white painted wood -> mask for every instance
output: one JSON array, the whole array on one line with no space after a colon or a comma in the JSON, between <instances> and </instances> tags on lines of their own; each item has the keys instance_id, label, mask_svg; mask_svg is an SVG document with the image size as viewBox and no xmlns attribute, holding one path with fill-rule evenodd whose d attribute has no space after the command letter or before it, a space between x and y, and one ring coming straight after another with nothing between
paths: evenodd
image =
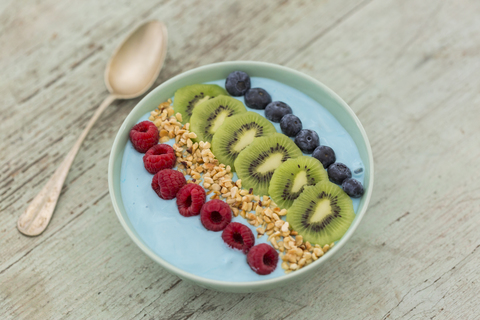
<instances>
[{"instance_id":1,"label":"white painted wood","mask_svg":"<svg viewBox=\"0 0 480 320\"><path fill-rule=\"evenodd\" d=\"M473 0L388 0L288 1L267 3L258 1L120 1L115 3L94 0L78 1L3 1L0 6L0 120L0 311L4 319L226 319L479 319L480 205L478 173L480 169L480 79L477 74L480 66L480 2ZM169 30L169 52L157 84L185 70L216 61L250 59L282 64L314 76L340 94L359 116L370 138L375 158L376 176L371 208L350 242L308 282L290 288L255 294L225 294L194 287L165 272L132 244L116 219L108 195L106 173L109 153L117 128L138 100L117 102L105 111L86 139L71 168L49 228L38 238L25 238L15 228L16 219L61 162L100 102L107 96L102 75L108 56L129 30L142 21L155 18L165 21Z\"/></svg>"}]
</instances>

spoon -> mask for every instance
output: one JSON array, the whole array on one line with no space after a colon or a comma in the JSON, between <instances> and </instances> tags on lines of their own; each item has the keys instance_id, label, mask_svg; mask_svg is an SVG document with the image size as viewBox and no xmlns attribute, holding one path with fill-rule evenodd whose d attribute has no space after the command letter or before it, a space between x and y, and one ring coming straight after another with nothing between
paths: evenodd
<instances>
[{"instance_id":1,"label":"spoon","mask_svg":"<svg viewBox=\"0 0 480 320\"><path fill-rule=\"evenodd\" d=\"M158 21L151 21L141 25L131 33L115 50L106 67L104 78L107 89L110 93L100 105L64 160L40 192L33 200L25 211L18 219L17 227L20 232L29 236L37 236L45 230L52 216L64 182L74 159L84 139L96 121L107 107L114 101L118 99L130 99L138 97L149 89L156 79L163 65L167 49L167 30L164 24Z\"/></svg>"}]
</instances>

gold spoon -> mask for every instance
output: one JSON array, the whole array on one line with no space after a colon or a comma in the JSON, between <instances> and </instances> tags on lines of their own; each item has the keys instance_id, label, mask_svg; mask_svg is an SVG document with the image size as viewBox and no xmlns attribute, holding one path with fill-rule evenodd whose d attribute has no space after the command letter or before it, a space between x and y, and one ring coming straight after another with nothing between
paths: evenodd
<instances>
[{"instance_id":1,"label":"gold spoon","mask_svg":"<svg viewBox=\"0 0 480 320\"><path fill-rule=\"evenodd\" d=\"M115 50L106 67L104 78L106 86L110 93L100 105L69 153L39 194L35 197L26 210L18 219L17 227L20 232L29 236L37 236L45 230L53 213L64 182L74 159L84 139L93 125L105 109L116 99L131 99L139 96L148 90L156 79L163 65L167 49L167 30L164 24L158 21L150 21L140 26L130 34Z\"/></svg>"}]
</instances>

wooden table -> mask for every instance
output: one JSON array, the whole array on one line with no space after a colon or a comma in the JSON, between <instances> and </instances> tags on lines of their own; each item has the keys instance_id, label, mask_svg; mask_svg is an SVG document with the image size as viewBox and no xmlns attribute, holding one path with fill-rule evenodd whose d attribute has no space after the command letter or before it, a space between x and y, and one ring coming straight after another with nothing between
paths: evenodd
<instances>
[{"instance_id":1,"label":"wooden table","mask_svg":"<svg viewBox=\"0 0 480 320\"><path fill-rule=\"evenodd\" d=\"M480 0L403 0L219 1L133 1L65 0L23 1L5 0L0 3L0 318L5 319L442 319L480 319L480 76ZM190 285L167 273L138 249L125 233L114 214L107 186L107 163L113 139L121 123L139 99L114 103L90 132L73 165L49 228L40 237L28 238L16 231L16 220L63 159L95 109L107 94L103 81L104 66L113 49L132 28L147 19L160 19L168 25L170 35L168 57L156 85L186 70L210 63L229 60L260 60L285 65L317 78L338 93L355 111L369 135L375 159L375 186L370 209L350 242L306 284L255 294L222 294Z\"/></svg>"}]
</instances>

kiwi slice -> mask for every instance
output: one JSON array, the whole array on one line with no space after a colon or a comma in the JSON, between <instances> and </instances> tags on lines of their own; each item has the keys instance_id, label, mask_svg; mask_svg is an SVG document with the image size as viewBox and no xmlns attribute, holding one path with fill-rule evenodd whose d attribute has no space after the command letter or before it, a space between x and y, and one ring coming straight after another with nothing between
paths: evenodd
<instances>
[{"instance_id":1,"label":"kiwi slice","mask_svg":"<svg viewBox=\"0 0 480 320\"><path fill-rule=\"evenodd\" d=\"M224 89L218 85L206 84L196 84L187 86L181 88L176 91L174 97L173 106L174 110L182 115L182 119L184 123L189 122L191 116L194 108L200 103L221 95L225 95L228 96L228 92Z\"/></svg>"},{"instance_id":2,"label":"kiwi slice","mask_svg":"<svg viewBox=\"0 0 480 320\"><path fill-rule=\"evenodd\" d=\"M201 103L196 106L190 120L190 130L196 133L197 136L196 141L211 142L214 134L227 118L237 114L246 112L246 109L242 102L234 98L227 96L220 96Z\"/></svg>"},{"instance_id":3,"label":"kiwi slice","mask_svg":"<svg viewBox=\"0 0 480 320\"><path fill-rule=\"evenodd\" d=\"M237 114L226 119L213 136L212 143L212 150L219 162L229 166L235 171L234 166L234 162L240 152L246 147L252 143L255 138L263 136L267 136L277 132L272 123L262 116L254 112L248 111L248 112Z\"/></svg>"},{"instance_id":4,"label":"kiwi slice","mask_svg":"<svg viewBox=\"0 0 480 320\"><path fill-rule=\"evenodd\" d=\"M247 147L240 152L234 164L238 176L242 181L242 186L246 189L253 189L253 193L260 196L267 195L270 181L274 172L282 163L291 158L302 156L302 152L289 137L283 134L275 133L271 135L257 138Z\"/></svg>"},{"instance_id":5,"label":"kiwi slice","mask_svg":"<svg viewBox=\"0 0 480 320\"><path fill-rule=\"evenodd\" d=\"M322 246L337 241L345 234L355 217L352 201L348 195L338 186L328 181L322 181L313 186L306 186L301 194L293 203L287 213L286 220L294 230L303 236L304 241L308 241L312 244L318 244Z\"/></svg>"},{"instance_id":6,"label":"kiwi slice","mask_svg":"<svg viewBox=\"0 0 480 320\"><path fill-rule=\"evenodd\" d=\"M276 169L270 182L269 190L269 194L277 205L282 208L290 208L293 202L302 192L305 186L310 185L314 185L321 181L328 181L328 175L320 161L310 156L301 156L294 159L290 159L286 161Z\"/></svg>"}]
</instances>

